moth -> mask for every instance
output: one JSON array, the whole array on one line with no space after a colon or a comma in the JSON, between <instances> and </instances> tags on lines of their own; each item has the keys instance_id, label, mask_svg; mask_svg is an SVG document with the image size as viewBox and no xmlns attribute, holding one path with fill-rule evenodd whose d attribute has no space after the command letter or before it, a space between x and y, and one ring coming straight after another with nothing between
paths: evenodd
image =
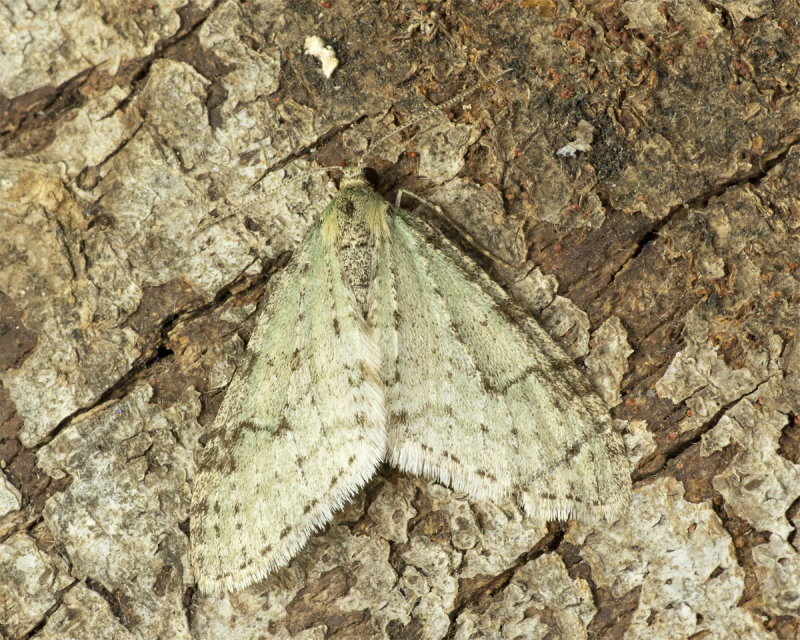
<instances>
[{"instance_id":1,"label":"moth","mask_svg":"<svg viewBox=\"0 0 800 640\"><path fill-rule=\"evenodd\" d=\"M630 471L623 440L614 428L607 408L565 353L476 263L423 219L384 200L359 173L347 173L339 191L305 235L262 310L248 346L246 361L234 376L218 414L194 482L190 528L193 564L200 589L208 594L243 589L287 563L373 475L381 463L446 484L476 500L501 500L518 491L527 510L548 519L609 517L618 513L630 494Z\"/></svg>"}]
</instances>

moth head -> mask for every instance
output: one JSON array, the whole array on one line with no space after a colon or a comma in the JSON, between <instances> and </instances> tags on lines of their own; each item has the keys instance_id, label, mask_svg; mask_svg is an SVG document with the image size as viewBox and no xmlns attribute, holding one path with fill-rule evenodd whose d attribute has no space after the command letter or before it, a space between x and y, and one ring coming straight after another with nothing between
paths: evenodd
<instances>
[{"instance_id":1,"label":"moth head","mask_svg":"<svg viewBox=\"0 0 800 640\"><path fill-rule=\"evenodd\" d=\"M339 184L339 192L322 213L322 228L325 239L332 246L339 242L343 233L345 238L352 238L353 234L358 235L365 231L374 239L386 237L390 234L387 222L388 204L379 193L375 191L361 169L346 168ZM359 226L364 231L359 231Z\"/></svg>"}]
</instances>

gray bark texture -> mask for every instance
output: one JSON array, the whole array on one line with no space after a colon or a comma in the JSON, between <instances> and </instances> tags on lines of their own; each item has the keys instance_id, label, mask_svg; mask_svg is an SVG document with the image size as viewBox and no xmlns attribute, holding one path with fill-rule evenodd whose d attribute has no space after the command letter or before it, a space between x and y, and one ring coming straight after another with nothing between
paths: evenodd
<instances>
[{"instance_id":1,"label":"gray bark texture","mask_svg":"<svg viewBox=\"0 0 800 640\"><path fill-rule=\"evenodd\" d=\"M0 635L7 639L128 638L360 639L693 638L789 639L800 635L800 270L800 7L795 0L557 0L412 2L279 1L156 3L9 0L0 6ZM386 467L282 570L243 592L215 599L196 591L189 555L188 510L197 457L253 326L255 306L333 190L331 175L310 172L315 166L356 165L370 142L473 85L480 88L459 103L428 115L366 156L382 194L408 189L441 206L431 219L478 260L572 355L610 406L630 451L635 494L621 519L601 525L536 522L515 501L492 506ZM305 54L308 36L319 36L329 53Z\"/></svg>"}]
</instances>

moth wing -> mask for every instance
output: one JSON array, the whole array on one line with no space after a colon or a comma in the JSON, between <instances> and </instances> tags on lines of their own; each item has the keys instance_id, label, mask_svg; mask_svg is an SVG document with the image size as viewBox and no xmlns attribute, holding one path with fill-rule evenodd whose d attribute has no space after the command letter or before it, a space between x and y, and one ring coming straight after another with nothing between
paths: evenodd
<instances>
[{"instance_id":1,"label":"moth wing","mask_svg":"<svg viewBox=\"0 0 800 640\"><path fill-rule=\"evenodd\" d=\"M404 211L394 209L388 219L390 240L381 244L370 312L375 340L381 350L387 417L387 460L399 469L438 480L478 498L501 498L514 489L525 489L525 507L546 518L589 517L615 513L627 500L630 489L629 465L621 437L613 430L609 412L565 353L471 260L427 224Z\"/></svg>"},{"instance_id":2,"label":"moth wing","mask_svg":"<svg viewBox=\"0 0 800 640\"><path fill-rule=\"evenodd\" d=\"M282 275L258 321L249 344L246 366L236 374L221 406L194 482L190 528L194 569L202 592L243 589L289 561L313 532L326 524L338 508L370 478L385 454L385 422L377 350L370 341L362 318L356 314L335 253L325 240L319 222L309 232Z\"/></svg>"}]
</instances>

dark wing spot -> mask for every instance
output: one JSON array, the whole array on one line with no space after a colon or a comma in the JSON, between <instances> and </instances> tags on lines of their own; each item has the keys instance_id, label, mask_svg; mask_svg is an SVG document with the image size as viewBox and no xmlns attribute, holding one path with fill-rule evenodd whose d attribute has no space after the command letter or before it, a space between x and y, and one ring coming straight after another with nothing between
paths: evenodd
<instances>
[{"instance_id":1,"label":"dark wing spot","mask_svg":"<svg viewBox=\"0 0 800 640\"><path fill-rule=\"evenodd\" d=\"M583 441L573 444L567 451L566 459L572 458L578 454L582 447L584 443Z\"/></svg>"},{"instance_id":2,"label":"dark wing spot","mask_svg":"<svg viewBox=\"0 0 800 640\"><path fill-rule=\"evenodd\" d=\"M291 427L285 417L286 416L282 416L273 434L274 437L281 437L285 435L290 431L291 431Z\"/></svg>"},{"instance_id":3,"label":"dark wing spot","mask_svg":"<svg viewBox=\"0 0 800 640\"><path fill-rule=\"evenodd\" d=\"M401 424L407 422L408 415L405 410L400 410L391 414L389 420L390 424Z\"/></svg>"},{"instance_id":4,"label":"dark wing spot","mask_svg":"<svg viewBox=\"0 0 800 640\"><path fill-rule=\"evenodd\" d=\"M552 361L549 367L551 371L560 372L572 369L574 366L572 361L564 359L561 359Z\"/></svg>"},{"instance_id":5,"label":"dark wing spot","mask_svg":"<svg viewBox=\"0 0 800 640\"><path fill-rule=\"evenodd\" d=\"M206 497L200 500L193 505L191 516L199 516L202 514L207 513L208 509L208 502Z\"/></svg>"},{"instance_id":6,"label":"dark wing spot","mask_svg":"<svg viewBox=\"0 0 800 640\"><path fill-rule=\"evenodd\" d=\"M256 359L254 355L249 355L246 362L243 375L248 379L251 378L253 370L255 366ZM267 365L272 364L268 362Z\"/></svg>"},{"instance_id":7,"label":"dark wing spot","mask_svg":"<svg viewBox=\"0 0 800 640\"><path fill-rule=\"evenodd\" d=\"M254 421L250 420L244 420L239 422L237 426L240 430L249 432L254 433L260 431L259 427Z\"/></svg>"}]
</instances>

